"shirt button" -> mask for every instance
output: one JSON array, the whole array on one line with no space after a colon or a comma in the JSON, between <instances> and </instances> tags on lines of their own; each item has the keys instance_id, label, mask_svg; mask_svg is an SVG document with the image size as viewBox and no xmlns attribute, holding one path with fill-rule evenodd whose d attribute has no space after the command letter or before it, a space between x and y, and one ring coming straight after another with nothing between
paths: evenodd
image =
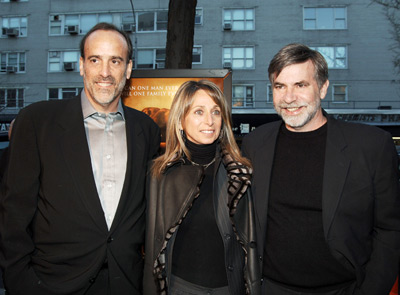
<instances>
[{"instance_id":1,"label":"shirt button","mask_svg":"<svg viewBox=\"0 0 400 295\"><path fill-rule=\"evenodd\" d=\"M107 154L109 155L106 155L106 159L108 160L111 159L111 155Z\"/></svg>"},{"instance_id":2,"label":"shirt button","mask_svg":"<svg viewBox=\"0 0 400 295\"><path fill-rule=\"evenodd\" d=\"M107 240L107 243L110 243L114 240L113 237L109 237Z\"/></svg>"},{"instance_id":3,"label":"shirt button","mask_svg":"<svg viewBox=\"0 0 400 295\"><path fill-rule=\"evenodd\" d=\"M228 269L229 271L233 271L234 269L235 268L231 265L227 267L229 268Z\"/></svg>"},{"instance_id":4,"label":"shirt button","mask_svg":"<svg viewBox=\"0 0 400 295\"><path fill-rule=\"evenodd\" d=\"M225 234L225 238L226 240L230 240L231 238L232 237L228 234Z\"/></svg>"},{"instance_id":5,"label":"shirt button","mask_svg":"<svg viewBox=\"0 0 400 295\"><path fill-rule=\"evenodd\" d=\"M95 282L95 277L94 279L93 277L89 279L89 283L92 284Z\"/></svg>"}]
</instances>

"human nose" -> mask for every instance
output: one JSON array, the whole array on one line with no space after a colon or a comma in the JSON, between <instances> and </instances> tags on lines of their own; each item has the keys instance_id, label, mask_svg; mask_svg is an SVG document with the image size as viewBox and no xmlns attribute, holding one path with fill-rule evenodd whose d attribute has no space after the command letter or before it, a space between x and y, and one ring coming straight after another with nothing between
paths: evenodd
<instances>
[{"instance_id":1,"label":"human nose","mask_svg":"<svg viewBox=\"0 0 400 295\"><path fill-rule=\"evenodd\" d=\"M101 70L100 75L104 77L106 77L110 76L110 67L108 63L103 63L101 67Z\"/></svg>"},{"instance_id":2,"label":"human nose","mask_svg":"<svg viewBox=\"0 0 400 295\"><path fill-rule=\"evenodd\" d=\"M291 103L295 101L296 99L295 89L292 87L288 87L285 92L284 95L284 99L285 103Z\"/></svg>"},{"instance_id":3,"label":"human nose","mask_svg":"<svg viewBox=\"0 0 400 295\"><path fill-rule=\"evenodd\" d=\"M214 123L214 118L212 113L208 113L206 116L206 123L210 126L212 126Z\"/></svg>"}]
</instances>

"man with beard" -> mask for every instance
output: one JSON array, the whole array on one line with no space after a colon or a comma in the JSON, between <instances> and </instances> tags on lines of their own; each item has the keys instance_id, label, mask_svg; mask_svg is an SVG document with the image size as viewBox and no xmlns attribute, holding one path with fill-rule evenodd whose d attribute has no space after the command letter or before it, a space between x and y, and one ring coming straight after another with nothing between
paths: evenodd
<instances>
[{"instance_id":1,"label":"man with beard","mask_svg":"<svg viewBox=\"0 0 400 295\"><path fill-rule=\"evenodd\" d=\"M9 153L9 166L4 176L0 204L0 230L1 262L7 294L13 295L26 294L42 295L71 294L121 295L142 294L141 287L143 262L142 247L144 241L145 209L144 193L147 164L157 153L160 141L159 128L147 115L123 105L121 99L122 90L132 71L132 44L128 35L110 24L100 23L93 27L81 40L80 74L83 78L84 90L79 96L72 100L39 102L24 108L17 117L14 124Z\"/></svg>"},{"instance_id":2,"label":"man with beard","mask_svg":"<svg viewBox=\"0 0 400 295\"><path fill-rule=\"evenodd\" d=\"M317 294L341 295L350 294L381 295L389 293L398 272L400 240L400 198L398 160L394 144L390 134L375 127L338 121L328 115L321 107L321 100L326 96L329 84L327 63L321 54L301 44L289 44L280 50L271 61L268 71L273 90L274 107L283 120L260 126L243 140L242 148L245 156L252 161L254 169L252 187L258 224L257 236L263 275L263 294L274 295Z\"/></svg>"}]
</instances>

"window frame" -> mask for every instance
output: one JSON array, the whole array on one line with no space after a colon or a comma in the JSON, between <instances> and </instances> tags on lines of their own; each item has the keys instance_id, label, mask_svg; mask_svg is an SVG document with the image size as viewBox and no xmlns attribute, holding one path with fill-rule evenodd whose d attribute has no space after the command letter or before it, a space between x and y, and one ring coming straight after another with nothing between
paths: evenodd
<instances>
[{"instance_id":1,"label":"window frame","mask_svg":"<svg viewBox=\"0 0 400 295\"><path fill-rule=\"evenodd\" d=\"M256 57L255 52L255 46L250 46L247 45L243 46L223 46L222 49L222 64L225 69L225 63L230 63L231 65L230 69L231 68L237 70L254 70L256 62L255 57ZM243 58L234 57L234 50L237 49L242 49L244 50L244 54ZM234 66L234 62L237 61L241 61L239 60L243 60L244 67L238 67ZM245 49L252 49L252 57L250 58L246 57L247 50ZM252 62L252 66L246 67L246 62L251 60ZM225 57L226 55L226 50L227 50L231 51L229 53L230 57Z\"/></svg>"},{"instance_id":2,"label":"window frame","mask_svg":"<svg viewBox=\"0 0 400 295\"><path fill-rule=\"evenodd\" d=\"M18 36L14 36L19 38L22 37L27 37L28 35L28 16L2 16L1 19L1 38L9 38L9 36L5 33L7 29L17 29L18 31ZM17 20L18 22L18 26L14 26L10 24L10 21L14 21ZM5 21L7 21L7 25L5 25ZM25 31L25 33L22 32Z\"/></svg>"},{"instance_id":3,"label":"window frame","mask_svg":"<svg viewBox=\"0 0 400 295\"><path fill-rule=\"evenodd\" d=\"M2 73L6 74L7 72L7 66L16 66L18 70L14 73L26 73L26 52L22 51L3 51L5 52L0 52L0 73ZM17 54L17 63L15 64L10 64L9 57L12 54ZM4 54L5 56L5 63L3 66L2 60ZM21 63L21 57L23 54L23 60ZM23 70L20 69L23 68Z\"/></svg>"},{"instance_id":4,"label":"window frame","mask_svg":"<svg viewBox=\"0 0 400 295\"><path fill-rule=\"evenodd\" d=\"M168 12L167 8L162 10L157 10L153 11L149 10L150 11L144 11L136 12L135 15L136 20L136 24L135 28L137 33L146 33L163 32L167 32L167 27L165 29L158 29L158 24L161 23L165 23L166 25L167 26L168 18ZM139 20L141 14L149 14L152 13L153 15L153 22L152 20L153 25L153 29L151 30L141 30L140 22L140 18ZM161 21L160 22L158 13L162 13L160 12L167 13L167 19L163 21Z\"/></svg>"},{"instance_id":5,"label":"window frame","mask_svg":"<svg viewBox=\"0 0 400 295\"><path fill-rule=\"evenodd\" d=\"M347 84L335 83L333 83L331 88L332 94L332 103L339 104L348 103L348 86ZM336 86L337 87L344 87L345 90L344 93L335 93ZM335 97L339 95L342 95L344 98L344 100L335 100Z\"/></svg>"},{"instance_id":6,"label":"window frame","mask_svg":"<svg viewBox=\"0 0 400 295\"><path fill-rule=\"evenodd\" d=\"M78 50L49 50L48 52L47 69L48 73L72 72L77 72L79 71L79 67L80 51ZM77 57L76 61L66 61L65 58L65 54L67 53L76 53L76 57ZM69 62L75 63L75 68L71 71L66 71L64 67L64 63L66 63ZM51 62L50 58L59 58L58 65L59 63L59 70L51 70L51 64L56 64L57 62L55 61ZM59 57L55 56L51 56L52 54L53 53L59 53L60 55Z\"/></svg>"},{"instance_id":7,"label":"window frame","mask_svg":"<svg viewBox=\"0 0 400 295\"><path fill-rule=\"evenodd\" d=\"M232 87L232 108L235 109L245 109L254 108L255 106L255 85L253 84L233 84ZM243 91L243 97L235 97L235 89L236 87L240 87L244 88ZM248 89L251 89L251 101L252 102L248 103L248 98L247 93ZM242 105L240 105L234 106L235 102L242 102Z\"/></svg>"},{"instance_id":8,"label":"window frame","mask_svg":"<svg viewBox=\"0 0 400 295\"><path fill-rule=\"evenodd\" d=\"M203 8L199 7L201 8L196 8L195 17L195 25L203 25ZM199 20L197 23L196 20L199 19Z\"/></svg>"},{"instance_id":9,"label":"window frame","mask_svg":"<svg viewBox=\"0 0 400 295\"><path fill-rule=\"evenodd\" d=\"M19 88L15 88L1 87L0 90L0 107L4 107L6 109L18 109L16 110L23 108L25 103L25 88L21 87ZM15 106L9 106L10 102L9 101L9 92L11 91L15 91ZM2 104L2 92L4 92L4 104Z\"/></svg>"},{"instance_id":10,"label":"window frame","mask_svg":"<svg viewBox=\"0 0 400 295\"><path fill-rule=\"evenodd\" d=\"M273 89L272 84L268 83L267 84L267 103L273 103Z\"/></svg>"},{"instance_id":11,"label":"window frame","mask_svg":"<svg viewBox=\"0 0 400 295\"><path fill-rule=\"evenodd\" d=\"M193 46L192 55L192 63L193 65L202 64L203 49L201 45L195 45ZM195 62L193 61L194 51L197 50L199 51L200 60L199 62Z\"/></svg>"},{"instance_id":12,"label":"window frame","mask_svg":"<svg viewBox=\"0 0 400 295\"><path fill-rule=\"evenodd\" d=\"M347 30L348 25L347 22L348 18L347 13L347 6L303 6L303 30ZM321 10L322 9L332 9L332 19L331 19L333 26L328 28L318 27L318 14L317 10ZM307 18L306 15L306 10L308 9L314 9L315 11L315 17L313 18ZM344 9L344 18L338 17L336 17L337 11L336 9ZM306 23L311 20L315 21L315 25L314 28L308 27L307 27ZM344 27L340 27L337 23L340 21L344 22Z\"/></svg>"},{"instance_id":13,"label":"window frame","mask_svg":"<svg viewBox=\"0 0 400 295\"><path fill-rule=\"evenodd\" d=\"M66 89L75 89L75 94L73 95L74 97L78 95L83 88L81 87L71 87L67 86L69 87L51 87L47 88L47 100L56 100L71 99L67 97L66 99L63 94L67 92L63 90ZM50 91L56 89L58 93L57 96L57 98L50 98Z\"/></svg>"},{"instance_id":14,"label":"window frame","mask_svg":"<svg viewBox=\"0 0 400 295\"><path fill-rule=\"evenodd\" d=\"M243 7L245 8L224 8L222 12L222 25L223 29L225 28L225 24L230 23L232 27L228 30L235 31L254 31L255 29L255 8L247 8ZM239 11L243 11L243 19L235 19L234 15L235 14L233 13ZM246 15L248 11L252 11L252 19L247 19ZM243 29L238 29L236 28L238 23L243 23ZM230 18L226 19L225 17L228 12L230 14ZM252 23L250 28L246 28L248 23Z\"/></svg>"},{"instance_id":15,"label":"window frame","mask_svg":"<svg viewBox=\"0 0 400 295\"><path fill-rule=\"evenodd\" d=\"M310 48L317 51L323 55L328 64L328 69L333 70L341 70L348 69L348 49L346 45L323 45L319 46L310 46ZM332 48L333 50L333 59L329 58L327 58L327 56L322 50L321 52L321 48ZM339 55L338 50L343 48L344 50L344 57L338 56ZM341 62L345 65L342 67L338 66L341 64L337 61L341 61L339 60L343 60L343 62ZM332 59L333 65L334 66L330 66L331 61Z\"/></svg>"}]
</instances>

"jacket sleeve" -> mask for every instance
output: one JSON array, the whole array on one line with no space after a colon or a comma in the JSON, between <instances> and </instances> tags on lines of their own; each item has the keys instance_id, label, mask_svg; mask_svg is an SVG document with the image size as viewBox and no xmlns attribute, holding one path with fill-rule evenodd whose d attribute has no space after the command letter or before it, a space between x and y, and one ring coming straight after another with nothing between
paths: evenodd
<instances>
[{"instance_id":1,"label":"jacket sleeve","mask_svg":"<svg viewBox=\"0 0 400 295\"><path fill-rule=\"evenodd\" d=\"M398 157L391 137L388 133L385 140L380 143L380 150L376 155L376 165L375 172L373 176L374 202L375 212L373 234L372 254L368 262L365 266L365 277L362 284L355 292L356 294L380 295L389 293L399 272L400 229L400 199L399 176L399 166Z\"/></svg>"},{"instance_id":2,"label":"jacket sleeve","mask_svg":"<svg viewBox=\"0 0 400 295\"><path fill-rule=\"evenodd\" d=\"M1 250L0 263L3 270L4 286L11 295L31 293L32 294L50 294L45 288L43 283L39 279L30 265L31 259L31 253L35 252L35 247L30 229L30 225L33 220L37 210L37 200L40 187L39 183L40 173L40 162L39 153L36 142L36 134L34 126L34 122L31 117L29 111L23 109L18 116L13 127L13 131L9 149L9 160L8 167L5 174L0 191L0 246Z\"/></svg>"}]
</instances>

